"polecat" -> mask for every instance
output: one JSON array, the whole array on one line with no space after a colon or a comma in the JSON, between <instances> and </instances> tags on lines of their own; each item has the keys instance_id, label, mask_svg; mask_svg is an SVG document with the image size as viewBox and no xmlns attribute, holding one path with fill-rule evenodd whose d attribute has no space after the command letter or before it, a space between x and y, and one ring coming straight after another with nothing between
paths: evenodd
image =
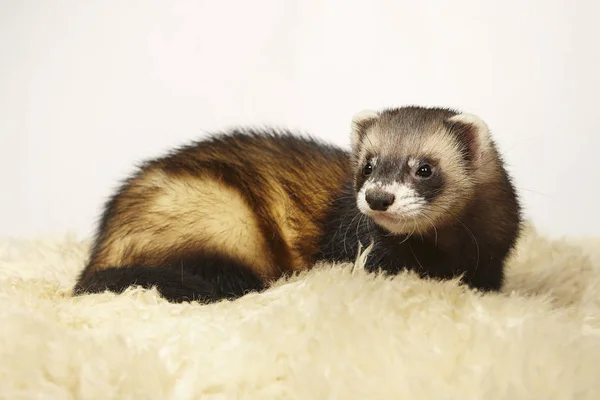
<instances>
[{"instance_id":1,"label":"polecat","mask_svg":"<svg viewBox=\"0 0 600 400\"><path fill-rule=\"evenodd\" d=\"M172 302L199 300L205 302L236 298L250 291L260 291L280 276L313 267L318 260L354 261L360 246L373 245L367 259L367 269L396 273L407 267L427 277L444 279L461 276L467 285L484 291L500 289L503 281L503 265L520 232L521 216L517 195L485 123L477 117L447 109L411 106L357 114L352 122L351 152L287 131L234 130L176 149L167 155L144 162L106 204L89 261L74 288L74 294L124 290L130 286L155 287L163 297Z\"/></svg>"}]
</instances>

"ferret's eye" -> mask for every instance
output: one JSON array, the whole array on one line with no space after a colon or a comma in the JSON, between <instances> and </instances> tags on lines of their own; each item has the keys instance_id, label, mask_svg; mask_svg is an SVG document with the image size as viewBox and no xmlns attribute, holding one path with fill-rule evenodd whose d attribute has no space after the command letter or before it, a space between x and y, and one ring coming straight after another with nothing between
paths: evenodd
<instances>
[{"instance_id":1,"label":"ferret's eye","mask_svg":"<svg viewBox=\"0 0 600 400\"><path fill-rule=\"evenodd\" d=\"M416 175L421 178L425 179L431 177L432 173L432 169L430 165L428 164L422 164L416 171Z\"/></svg>"},{"instance_id":2,"label":"ferret's eye","mask_svg":"<svg viewBox=\"0 0 600 400\"><path fill-rule=\"evenodd\" d=\"M363 168L363 174L366 176L370 175L372 173L373 167L371 163L369 162L367 162Z\"/></svg>"}]
</instances>

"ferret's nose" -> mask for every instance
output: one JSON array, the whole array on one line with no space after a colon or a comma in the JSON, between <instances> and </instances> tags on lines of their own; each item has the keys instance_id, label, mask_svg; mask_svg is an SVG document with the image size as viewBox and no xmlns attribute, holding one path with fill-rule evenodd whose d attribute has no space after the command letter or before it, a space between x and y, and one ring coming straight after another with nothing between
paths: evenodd
<instances>
[{"instance_id":1,"label":"ferret's nose","mask_svg":"<svg viewBox=\"0 0 600 400\"><path fill-rule=\"evenodd\" d=\"M377 211L384 211L394 202L395 198L393 194L386 192L382 190L373 189L367 191L365 195L365 199L368 204L372 210Z\"/></svg>"}]
</instances>

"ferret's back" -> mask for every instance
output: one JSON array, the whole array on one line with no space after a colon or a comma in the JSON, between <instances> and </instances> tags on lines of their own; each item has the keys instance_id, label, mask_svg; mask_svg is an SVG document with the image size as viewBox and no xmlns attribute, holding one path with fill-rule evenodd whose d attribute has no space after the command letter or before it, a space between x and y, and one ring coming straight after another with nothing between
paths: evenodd
<instances>
[{"instance_id":1,"label":"ferret's back","mask_svg":"<svg viewBox=\"0 0 600 400\"><path fill-rule=\"evenodd\" d=\"M83 276L95 270L136 265L162 265L175 262L184 256L208 252L230 257L246 265L262 279L279 277L282 272L308 268L311 256L317 252L321 233L320 221L332 199L340 190L349 173L348 154L342 150L305 137L299 137L287 132L276 133L249 131L220 135L180 148L165 156L148 161L127 181L106 206L90 262Z\"/></svg>"}]
</instances>

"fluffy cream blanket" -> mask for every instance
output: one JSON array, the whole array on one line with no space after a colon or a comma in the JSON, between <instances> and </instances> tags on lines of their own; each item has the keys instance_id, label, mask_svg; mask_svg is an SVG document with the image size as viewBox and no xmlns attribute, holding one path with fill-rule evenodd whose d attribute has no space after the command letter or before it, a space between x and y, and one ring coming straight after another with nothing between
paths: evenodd
<instances>
[{"instance_id":1,"label":"fluffy cream blanket","mask_svg":"<svg viewBox=\"0 0 600 400\"><path fill-rule=\"evenodd\" d=\"M264 293L249 295L236 301L207 305L190 304L172 305L160 299L155 291L132 290L124 295L103 294L72 298L69 291L87 255L88 244L70 236L27 241L0 241L0 397L6 399L414 399L600 399L600 240L550 241L529 228L510 263L507 286L503 294L481 295L451 282L431 282L406 273L391 279L366 273L357 265L322 265L312 271L276 285Z\"/></svg>"}]
</instances>

